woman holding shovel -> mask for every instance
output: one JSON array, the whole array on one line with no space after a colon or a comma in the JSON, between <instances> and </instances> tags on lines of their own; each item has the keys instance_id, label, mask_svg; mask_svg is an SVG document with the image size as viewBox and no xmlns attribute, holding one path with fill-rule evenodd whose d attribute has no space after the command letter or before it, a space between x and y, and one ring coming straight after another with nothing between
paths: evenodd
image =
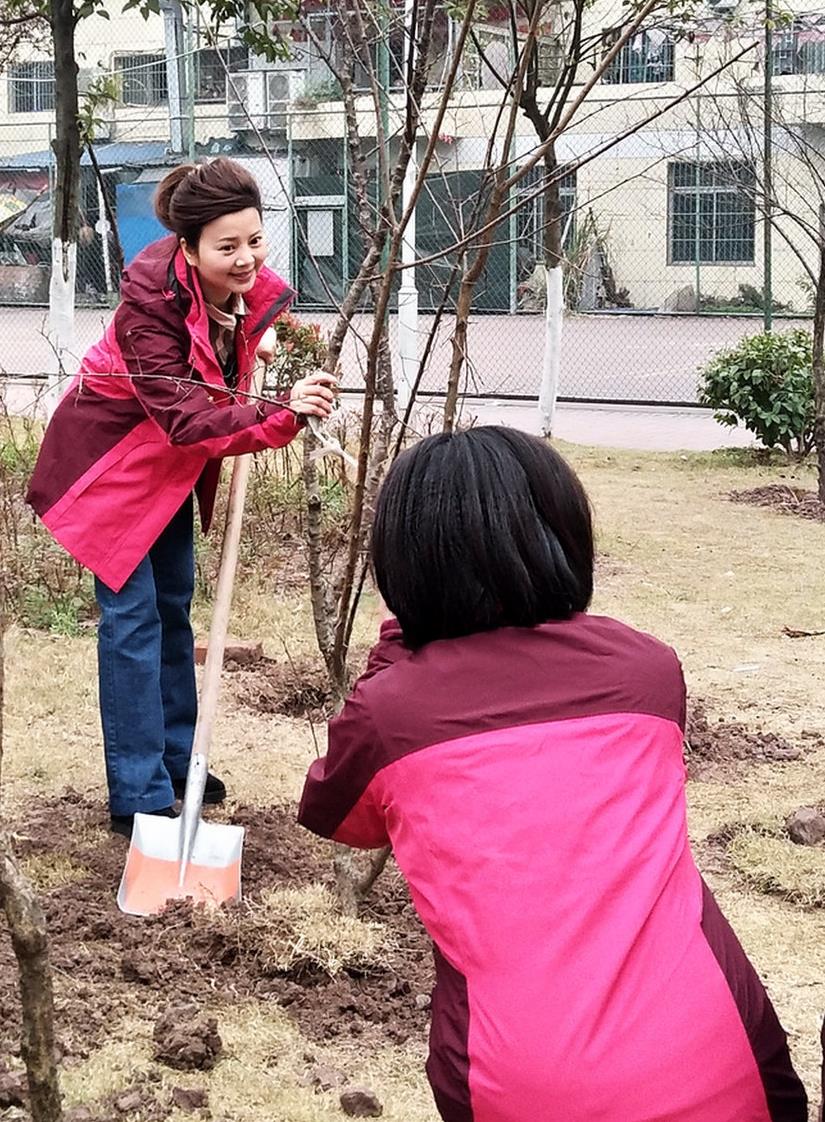
<instances>
[{"instance_id":1,"label":"woman holding shovel","mask_svg":"<svg viewBox=\"0 0 825 1122\"><path fill-rule=\"evenodd\" d=\"M593 541L587 496L569 466L547 444L513 430L485 427L428 438L396 460L379 495L372 540L374 570L380 592L396 618L385 622L365 674L329 728L328 755L311 766L299 814L304 826L354 847L392 846L420 917L434 942L436 975L427 1070L441 1118L455 1122L807 1122L806 1094L791 1064L786 1038L763 987L696 868L687 837L683 754L685 690L680 664L671 649L621 623L586 613L593 587Z\"/></svg>"},{"instance_id":2,"label":"woman holding shovel","mask_svg":"<svg viewBox=\"0 0 825 1122\"><path fill-rule=\"evenodd\" d=\"M159 184L154 205L158 218L173 233L142 250L122 276L120 304L102 339L88 353L47 427L27 498L55 538L94 575L100 614L98 633L99 688L112 829L129 837L135 812L174 816L174 802L183 794L197 711L192 630L189 615L194 583L192 495L196 493L204 531L211 520L222 457L284 446L299 433L303 416L327 417L333 405L335 378L318 372L295 383L285 403L260 401L249 393L254 364L271 359L275 338L269 327L289 306L295 293L267 266L260 193L254 178L240 164L222 157L210 163L175 167ZM225 798L225 784L210 774L203 801L216 804Z\"/></svg>"}]
</instances>

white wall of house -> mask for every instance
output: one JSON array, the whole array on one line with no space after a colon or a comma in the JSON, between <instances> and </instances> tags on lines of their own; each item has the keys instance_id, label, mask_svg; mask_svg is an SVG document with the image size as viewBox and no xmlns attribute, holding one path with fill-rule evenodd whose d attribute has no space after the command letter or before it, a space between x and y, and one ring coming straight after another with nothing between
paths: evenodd
<instances>
[{"instance_id":1,"label":"white wall of house","mask_svg":"<svg viewBox=\"0 0 825 1122\"><path fill-rule=\"evenodd\" d=\"M746 157L755 140L735 131L734 79L752 87L754 119L757 123L762 79L759 20L752 16L750 25L708 20L699 26L691 43L686 38L675 43L673 73L665 81L598 83L573 127L558 144L560 160L581 161L617 135L640 123L749 42L756 45L746 58L692 99L577 170L576 201L579 215L591 211L604 237L618 286L627 288L634 306L661 307L687 286L697 287L696 263L673 260L673 165L698 160L704 164ZM136 12L122 12L120 0L106 0L110 20L92 17L78 25L78 45L84 76L115 70L118 55L162 55L164 46L163 20L157 15L145 20ZM440 130L445 139L438 147L438 164L445 171L479 167L500 99L499 90L490 87L457 94ZM13 75L0 75L0 155L45 150L50 140L51 110L14 112ZM762 288L762 225L758 213L753 219L752 249L742 260L700 261L697 284L703 296L736 297L740 283ZM789 125L807 124L825 130L825 73L776 75L776 98ZM164 102L118 106L112 115L111 139L141 141L169 139L169 110ZM818 195L788 151L777 145L775 176L789 210L803 213L815 223ZM779 301L800 309L806 307L802 264L780 231L774 238L774 294ZM268 211L270 241L281 255L274 266L288 273L289 218L285 199L266 159L255 161L258 177L273 199ZM344 121L339 103L328 103L294 110L291 135L298 140L343 137ZM197 140L230 135L225 102L195 105ZM622 9L610 0L599 0L588 10L589 34L614 26ZM517 121L517 157L528 153L535 141L529 122L520 114ZM780 224L788 237L808 261L812 251L790 219ZM375 129L371 99L363 99L359 116L365 136ZM825 11L825 0L793 0L798 13ZM425 118L433 119L435 95L425 99ZM593 71L585 65L579 78L584 82Z\"/></svg>"}]
</instances>

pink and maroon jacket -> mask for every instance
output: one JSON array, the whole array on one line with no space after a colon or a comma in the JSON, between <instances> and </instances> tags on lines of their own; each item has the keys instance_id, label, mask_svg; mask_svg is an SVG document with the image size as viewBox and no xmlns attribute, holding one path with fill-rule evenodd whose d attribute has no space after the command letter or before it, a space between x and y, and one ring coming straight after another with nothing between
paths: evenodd
<instances>
[{"instance_id":1,"label":"pink and maroon jacket","mask_svg":"<svg viewBox=\"0 0 825 1122\"><path fill-rule=\"evenodd\" d=\"M138 255L123 276L120 303L101 341L84 356L80 371L61 400L47 428L26 498L58 541L115 592L121 588L194 487L198 495L203 528L210 524L222 457L282 446L292 440L301 427L293 414L276 403L246 403L257 344L266 328L287 309L295 293L273 272L264 266L245 299L247 313L236 335L236 388L230 392L210 341L208 317L195 270L187 264L173 235L150 245Z\"/></svg>"},{"instance_id":2,"label":"pink and maroon jacket","mask_svg":"<svg viewBox=\"0 0 825 1122\"><path fill-rule=\"evenodd\" d=\"M310 768L300 808L300 822L321 835L361 848L391 844L421 919L434 942L436 965L428 1072L442 1119L454 1122L806 1122L806 1095L791 1066L784 1033L758 978L696 869L686 833L683 750L685 692L680 665L670 648L613 620L582 614L533 628L505 628L406 650L395 621L385 624L364 676L329 729L329 753Z\"/></svg>"}]
</instances>

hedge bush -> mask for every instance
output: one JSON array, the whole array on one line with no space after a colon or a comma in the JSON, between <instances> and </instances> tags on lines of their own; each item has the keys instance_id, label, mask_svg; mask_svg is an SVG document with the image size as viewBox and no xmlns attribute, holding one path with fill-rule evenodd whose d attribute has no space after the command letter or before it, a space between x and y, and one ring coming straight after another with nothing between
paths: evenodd
<instances>
[{"instance_id":1,"label":"hedge bush","mask_svg":"<svg viewBox=\"0 0 825 1122\"><path fill-rule=\"evenodd\" d=\"M814 403L812 369L811 336L801 328L790 331L755 335L744 338L736 347L722 351L700 372L699 400L701 404L714 408L716 419L723 424L734 426L741 423L768 448L779 447L799 457L806 455L813 446Z\"/></svg>"}]
</instances>

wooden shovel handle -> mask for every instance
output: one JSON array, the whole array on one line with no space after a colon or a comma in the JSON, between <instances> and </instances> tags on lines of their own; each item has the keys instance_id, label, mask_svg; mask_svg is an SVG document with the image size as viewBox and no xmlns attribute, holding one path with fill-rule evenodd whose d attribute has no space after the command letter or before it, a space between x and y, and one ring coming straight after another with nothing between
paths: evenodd
<instances>
[{"instance_id":1,"label":"wooden shovel handle","mask_svg":"<svg viewBox=\"0 0 825 1122\"><path fill-rule=\"evenodd\" d=\"M216 592L210 631L192 752L208 757L216 718L224 655L238 556L247 484L252 455L248 453L234 457ZM253 392L259 393L260 372L256 371Z\"/></svg>"}]
</instances>

